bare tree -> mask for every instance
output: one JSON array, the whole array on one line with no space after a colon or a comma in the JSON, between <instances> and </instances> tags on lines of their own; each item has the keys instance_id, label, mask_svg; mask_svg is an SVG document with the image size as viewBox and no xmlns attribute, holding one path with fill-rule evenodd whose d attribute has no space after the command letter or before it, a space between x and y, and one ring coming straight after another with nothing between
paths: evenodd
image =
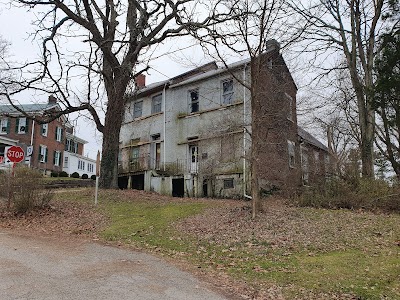
<instances>
[{"instance_id":1,"label":"bare tree","mask_svg":"<svg viewBox=\"0 0 400 300\"><path fill-rule=\"evenodd\" d=\"M259 167L263 163L261 153L268 150L263 142L270 139L270 131L278 128L284 109L270 106L263 104L270 101L275 102L272 98L278 95L282 99L284 87L282 78L278 79L281 69L272 70L268 71L271 57L263 54L266 50L279 46L273 39L278 39L284 44L294 41L299 35L298 31L291 34L289 21L291 17L285 9L285 1L277 0L264 0L260 1L250 0L230 0L225 2L228 11L232 11L236 17L221 26L209 28L202 32L197 32L193 35L200 41L208 53L222 62L237 82L243 86L249 92L251 101L251 124L244 124L244 129L251 137L251 152L250 156L251 170L251 183L252 215L253 219L258 212L262 210L260 195ZM236 56L248 56L250 60L247 66L251 73L248 78L238 75L237 68L228 68L228 54ZM287 143L285 138L285 149ZM286 120L286 116L282 119Z\"/></svg>"},{"instance_id":2,"label":"bare tree","mask_svg":"<svg viewBox=\"0 0 400 300\"><path fill-rule=\"evenodd\" d=\"M329 61L328 56L336 53L345 57L345 66L349 73L353 90L356 97L358 112L358 121L361 136L360 144L363 177L374 177L373 164L374 166L373 152L375 116L369 91L372 87L374 79L373 74L374 58L377 54L376 39L383 26L382 16L388 8L389 1L383 0L370 1L366 0L335 0L331 1L319 0L306 2L295 0L290 2L292 8L303 17L305 22L300 22L299 27L304 28L305 45L302 51L308 53L312 56L312 62L321 65ZM328 74L337 67L329 67L325 65L323 74Z\"/></svg>"},{"instance_id":3,"label":"bare tree","mask_svg":"<svg viewBox=\"0 0 400 300\"><path fill-rule=\"evenodd\" d=\"M199 26L211 26L232 14L228 11L218 14L217 5L220 0L206 2L191 0L162 0L92 1L62 1L58 0L40 1L17 0L10 3L35 12L38 17L33 25L36 30L32 35L34 40L41 43L42 51L41 59L34 61L30 61L16 68L19 72L19 81L2 82L8 90L1 94L11 101L11 97L25 90L34 90L56 94L63 106L62 110L40 122L48 122L62 115L77 111L88 110L98 129L103 135L100 184L103 188L117 188L117 163L120 129L125 107L125 94L130 81L148 69L146 59L152 46L162 44L166 39L184 35L189 29L194 30ZM202 17L205 11L211 13ZM103 123L102 118L103 112L105 117ZM104 99L104 103L98 101Z\"/></svg>"}]
</instances>

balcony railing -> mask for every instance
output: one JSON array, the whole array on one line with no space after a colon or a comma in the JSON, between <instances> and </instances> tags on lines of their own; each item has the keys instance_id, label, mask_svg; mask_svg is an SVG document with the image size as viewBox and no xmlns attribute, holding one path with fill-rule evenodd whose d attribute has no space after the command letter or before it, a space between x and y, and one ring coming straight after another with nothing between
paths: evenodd
<instances>
[{"instance_id":1,"label":"balcony railing","mask_svg":"<svg viewBox=\"0 0 400 300\"><path fill-rule=\"evenodd\" d=\"M124 162L120 161L118 164L118 171L120 174L127 173L143 172L144 171L153 170L170 175L180 175L185 173L186 165L186 159L179 159L175 161L171 162L165 162L165 164L159 160L153 159L149 155L135 158L131 158L129 162Z\"/></svg>"}]
</instances>

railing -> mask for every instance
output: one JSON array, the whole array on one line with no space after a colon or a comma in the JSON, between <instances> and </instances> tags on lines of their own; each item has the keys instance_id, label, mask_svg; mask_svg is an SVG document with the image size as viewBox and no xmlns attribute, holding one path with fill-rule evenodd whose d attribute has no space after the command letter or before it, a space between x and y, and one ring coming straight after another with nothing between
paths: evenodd
<instances>
[{"instance_id":1,"label":"railing","mask_svg":"<svg viewBox=\"0 0 400 300\"><path fill-rule=\"evenodd\" d=\"M171 175L180 175L185 173L186 169L186 159L179 159L175 161L171 162L165 162L165 164L159 160L153 159L147 155L135 158L131 158L129 162L125 162L119 161L118 166L118 171L120 174L127 173L132 173L146 171L151 170L155 170L160 173Z\"/></svg>"}]
</instances>

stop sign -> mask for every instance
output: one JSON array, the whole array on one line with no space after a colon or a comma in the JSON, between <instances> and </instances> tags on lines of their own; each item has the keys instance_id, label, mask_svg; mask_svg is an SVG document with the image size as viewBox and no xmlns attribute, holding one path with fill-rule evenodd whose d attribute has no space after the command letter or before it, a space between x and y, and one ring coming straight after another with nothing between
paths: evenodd
<instances>
[{"instance_id":1,"label":"stop sign","mask_svg":"<svg viewBox=\"0 0 400 300\"><path fill-rule=\"evenodd\" d=\"M24 156L25 156L24 152L22 148L18 146L11 146L8 150L6 154L8 159L12 162L14 163L18 163L24 160Z\"/></svg>"}]
</instances>

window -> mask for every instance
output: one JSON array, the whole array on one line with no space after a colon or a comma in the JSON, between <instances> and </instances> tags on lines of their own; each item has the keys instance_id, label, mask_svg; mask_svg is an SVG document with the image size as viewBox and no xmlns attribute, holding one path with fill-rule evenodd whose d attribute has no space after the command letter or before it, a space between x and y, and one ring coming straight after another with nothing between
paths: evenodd
<instances>
[{"instance_id":1,"label":"window","mask_svg":"<svg viewBox=\"0 0 400 300\"><path fill-rule=\"evenodd\" d=\"M220 161L224 163L230 162L234 162L236 158L235 159L236 146L234 140L234 136L232 133L221 138L221 156Z\"/></svg>"},{"instance_id":2,"label":"window","mask_svg":"<svg viewBox=\"0 0 400 300\"><path fill-rule=\"evenodd\" d=\"M60 166L61 159L61 155L60 151L54 151L54 165L56 166Z\"/></svg>"},{"instance_id":3,"label":"window","mask_svg":"<svg viewBox=\"0 0 400 300\"><path fill-rule=\"evenodd\" d=\"M161 94L154 96L152 99L152 109L151 113L153 114L156 113L161 112L162 96L162 94Z\"/></svg>"},{"instance_id":4,"label":"window","mask_svg":"<svg viewBox=\"0 0 400 300\"><path fill-rule=\"evenodd\" d=\"M25 134L27 131L27 120L24 116L24 118L17 118L16 121L16 133L21 134Z\"/></svg>"},{"instance_id":5,"label":"window","mask_svg":"<svg viewBox=\"0 0 400 300\"><path fill-rule=\"evenodd\" d=\"M57 126L56 128L56 132L55 135L56 141L61 142L62 140L62 130L63 132L62 128Z\"/></svg>"},{"instance_id":6,"label":"window","mask_svg":"<svg viewBox=\"0 0 400 300\"><path fill-rule=\"evenodd\" d=\"M232 104L233 100L233 93L234 95L233 86L233 80L231 79L227 80L222 82L222 104Z\"/></svg>"},{"instance_id":7,"label":"window","mask_svg":"<svg viewBox=\"0 0 400 300\"><path fill-rule=\"evenodd\" d=\"M302 177L303 185L307 185L309 181L309 169L308 154L307 149L303 147L300 148L301 159Z\"/></svg>"},{"instance_id":8,"label":"window","mask_svg":"<svg viewBox=\"0 0 400 300\"><path fill-rule=\"evenodd\" d=\"M142 111L143 101L136 101L135 103L134 101L133 110L133 118L138 118L142 116Z\"/></svg>"},{"instance_id":9,"label":"window","mask_svg":"<svg viewBox=\"0 0 400 300\"><path fill-rule=\"evenodd\" d=\"M139 147L132 147L131 150L131 158L130 156L131 160L130 158L131 163L133 162L137 162L139 158Z\"/></svg>"},{"instance_id":10,"label":"window","mask_svg":"<svg viewBox=\"0 0 400 300\"><path fill-rule=\"evenodd\" d=\"M68 167L69 157L64 157L64 168L67 168Z\"/></svg>"},{"instance_id":11,"label":"window","mask_svg":"<svg viewBox=\"0 0 400 300\"><path fill-rule=\"evenodd\" d=\"M42 145L40 145L39 148L39 162L44 163L46 163L48 160L48 150L46 146Z\"/></svg>"},{"instance_id":12,"label":"window","mask_svg":"<svg viewBox=\"0 0 400 300\"><path fill-rule=\"evenodd\" d=\"M85 168L85 162L81 160L78 160L78 168L79 170L83 170L84 172Z\"/></svg>"},{"instance_id":13,"label":"window","mask_svg":"<svg viewBox=\"0 0 400 300\"><path fill-rule=\"evenodd\" d=\"M47 138L48 132L48 124L42 124L41 127L41 134L42 136L46 136Z\"/></svg>"},{"instance_id":14,"label":"window","mask_svg":"<svg viewBox=\"0 0 400 300\"><path fill-rule=\"evenodd\" d=\"M227 189L234 188L234 182L233 178L227 178L229 179L224 179L224 189Z\"/></svg>"},{"instance_id":15,"label":"window","mask_svg":"<svg viewBox=\"0 0 400 300\"><path fill-rule=\"evenodd\" d=\"M65 150L72 153L78 153L78 143L70 139L67 139L65 143Z\"/></svg>"},{"instance_id":16,"label":"window","mask_svg":"<svg viewBox=\"0 0 400 300\"><path fill-rule=\"evenodd\" d=\"M88 169L87 167L88 172L93 173L94 167L95 166L91 163L88 163Z\"/></svg>"},{"instance_id":17,"label":"window","mask_svg":"<svg viewBox=\"0 0 400 300\"><path fill-rule=\"evenodd\" d=\"M5 134L9 133L9 123L8 118L2 118L0 121L0 134Z\"/></svg>"},{"instance_id":18,"label":"window","mask_svg":"<svg viewBox=\"0 0 400 300\"><path fill-rule=\"evenodd\" d=\"M296 167L295 166L295 143L291 141L288 140L288 146L289 162L289 166L292 168Z\"/></svg>"},{"instance_id":19,"label":"window","mask_svg":"<svg viewBox=\"0 0 400 300\"><path fill-rule=\"evenodd\" d=\"M293 98L289 95L286 93L285 94L286 100L288 104L287 107L287 119L291 121L293 121Z\"/></svg>"},{"instance_id":20,"label":"window","mask_svg":"<svg viewBox=\"0 0 400 300\"><path fill-rule=\"evenodd\" d=\"M199 94L198 90L191 90L193 91L189 91L189 109L191 113L198 112L199 110Z\"/></svg>"}]
</instances>

